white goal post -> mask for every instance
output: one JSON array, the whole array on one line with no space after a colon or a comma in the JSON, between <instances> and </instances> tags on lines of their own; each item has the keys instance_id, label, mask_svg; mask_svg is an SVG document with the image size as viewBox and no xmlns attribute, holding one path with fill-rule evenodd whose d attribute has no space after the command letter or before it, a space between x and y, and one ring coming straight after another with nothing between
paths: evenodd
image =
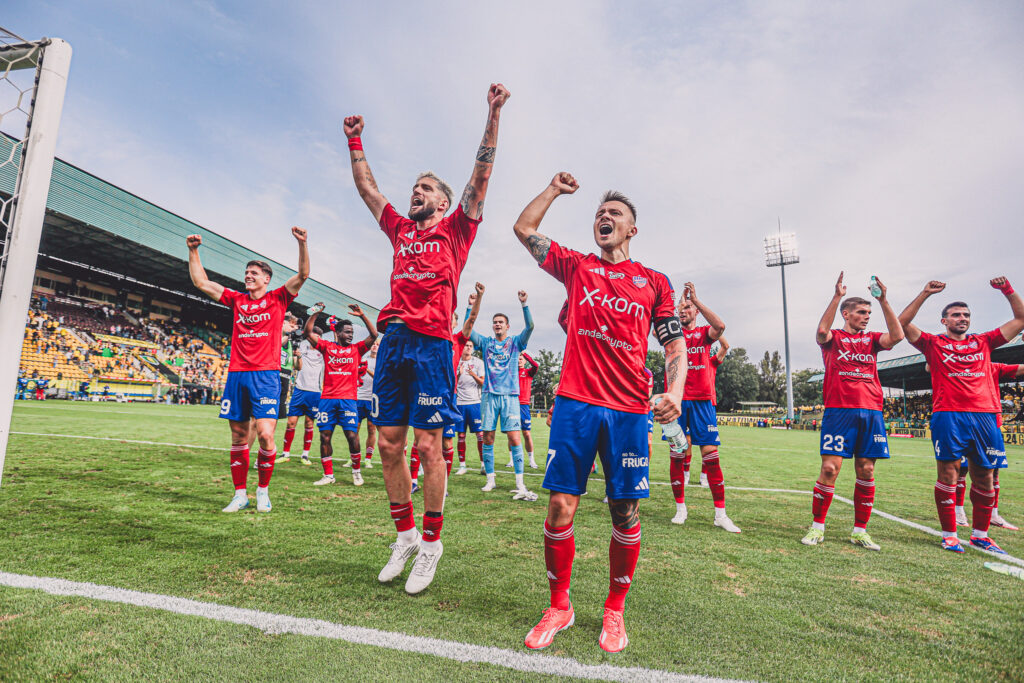
<instances>
[{"instance_id":1,"label":"white goal post","mask_svg":"<svg viewBox=\"0 0 1024 683\"><path fill-rule=\"evenodd\" d=\"M0 483L10 434L10 426L26 319L28 313L55 152L56 142L72 51L70 45L58 38L27 41L0 27L0 132L8 142L10 154L0 155L0 178L14 177L13 184L2 187L4 195L0 197L0 228L5 234L0 269Z\"/></svg>"}]
</instances>

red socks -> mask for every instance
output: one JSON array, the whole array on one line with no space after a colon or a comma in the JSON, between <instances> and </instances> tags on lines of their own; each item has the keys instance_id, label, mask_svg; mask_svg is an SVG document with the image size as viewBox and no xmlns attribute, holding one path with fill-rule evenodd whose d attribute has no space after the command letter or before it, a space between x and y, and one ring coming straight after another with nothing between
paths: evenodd
<instances>
[{"instance_id":1,"label":"red socks","mask_svg":"<svg viewBox=\"0 0 1024 683\"><path fill-rule=\"evenodd\" d=\"M466 439L464 434L463 436L459 437L457 446L460 466L464 466L465 462L466 446Z\"/></svg>"},{"instance_id":2,"label":"red socks","mask_svg":"<svg viewBox=\"0 0 1024 683\"><path fill-rule=\"evenodd\" d=\"M972 523L973 529L978 531L987 532L991 522L992 509L994 505L995 497L995 490L982 490L977 485L972 483L970 494L970 499L972 503Z\"/></svg>"},{"instance_id":3,"label":"red socks","mask_svg":"<svg viewBox=\"0 0 1024 683\"><path fill-rule=\"evenodd\" d=\"M626 596L629 591L639 555L641 534L641 527L638 525L630 529L624 529L618 526L613 526L609 550L610 572L609 592L605 604L605 608L620 611L624 611Z\"/></svg>"},{"instance_id":4,"label":"red socks","mask_svg":"<svg viewBox=\"0 0 1024 683\"><path fill-rule=\"evenodd\" d=\"M443 457L446 464L447 475L450 476L454 458L454 449L450 448L443 450Z\"/></svg>"},{"instance_id":5,"label":"red socks","mask_svg":"<svg viewBox=\"0 0 1024 683\"><path fill-rule=\"evenodd\" d=\"M310 428L305 430L304 434L303 447L303 453L308 453L311 447L314 433L314 429Z\"/></svg>"},{"instance_id":6,"label":"red socks","mask_svg":"<svg viewBox=\"0 0 1024 683\"><path fill-rule=\"evenodd\" d=\"M834 486L828 486L819 481L815 483L812 499L812 509L813 521L817 523L824 524L834 493Z\"/></svg>"},{"instance_id":7,"label":"red socks","mask_svg":"<svg viewBox=\"0 0 1024 683\"><path fill-rule=\"evenodd\" d=\"M552 527L545 519L544 528L544 548L545 562L549 583L551 606L557 609L566 610L570 607L569 591L575 548L574 530L572 524L562 527Z\"/></svg>"},{"instance_id":8,"label":"red socks","mask_svg":"<svg viewBox=\"0 0 1024 683\"><path fill-rule=\"evenodd\" d=\"M999 470L995 469L993 472L994 486L994 496L992 505L993 509L998 509L999 492L1000 488L998 474Z\"/></svg>"},{"instance_id":9,"label":"red socks","mask_svg":"<svg viewBox=\"0 0 1024 683\"><path fill-rule=\"evenodd\" d=\"M703 471L707 476L708 482L715 508L725 508L725 497L724 476L719 461L719 455L717 449L702 457L703 461Z\"/></svg>"},{"instance_id":10,"label":"red socks","mask_svg":"<svg viewBox=\"0 0 1024 683\"><path fill-rule=\"evenodd\" d=\"M293 442L295 434L295 428L294 427L290 428L286 428L283 445L282 449L284 453L290 453L291 446Z\"/></svg>"},{"instance_id":11,"label":"red socks","mask_svg":"<svg viewBox=\"0 0 1024 683\"><path fill-rule=\"evenodd\" d=\"M425 542L434 542L440 540L441 531L443 523L443 514L440 512L426 512L423 516L423 521L422 540Z\"/></svg>"},{"instance_id":12,"label":"red socks","mask_svg":"<svg viewBox=\"0 0 1024 683\"><path fill-rule=\"evenodd\" d=\"M351 462L353 471L360 471L360 466L361 454L359 451L354 453L350 453Z\"/></svg>"},{"instance_id":13,"label":"red socks","mask_svg":"<svg viewBox=\"0 0 1024 683\"><path fill-rule=\"evenodd\" d=\"M416 480L418 478L420 463L418 450L416 446L413 446L410 453L410 472L412 480Z\"/></svg>"},{"instance_id":14,"label":"red socks","mask_svg":"<svg viewBox=\"0 0 1024 683\"><path fill-rule=\"evenodd\" d=\"M406 531L415 527L415 524L412 501L404 504L390 503L390 513L392 518L399 533Z\"/></svg>"},{"instance_id":15,"label":"red socks","mask_svg":"<svg viewBox=\"0 0 1024 683\"><path fill-rule=\"evenodd\" d=\"M478 449L478 456L479 454L481 464L483 464L483 443L481 434L478 432L476 441Z\"/></svg>"},{"instance_id":16,"label":"red socks","mask_svg":"<svg viewBox=\"0 0 1024 683\"><path fill-rule=\"evenodd\" d=\"M268 486L271 479L276 458L276 450L272 451L267 451L261 448L258 452L257 462L258 468L258 487L263 488Z\"/></svg>"},{"instance_id":17,"label":"red socks","mask_svg":"<svg viewBox=\"0 0 1024 683\"><path fill-rule=\"evenodd\" d=\"M374 446L366 446L365 460L368 464L371 460L372 456L374 452Z\"/></svg>"},{"instance_id":18,"label":"red socks","mask_svg":"<svg viewBox=\"0 0 1024 683\"><path fill-rule=\"evenodd\" d=\"M939 520L943 533L950 535L955 535L957 528L955 513L955 503L956 485L947 485L937 481L934 488L934 493ZM973 486L972 488L972 499L973 497Z\"/></svg>"},{"instance_id":19,"label":"red socks","mask_svg":"<svg viewBox=\"0 0 1024 683\"><path fill-rule=\"evenodd\" d=\"M855 519L854 526L861 529L865 528L871 516L873 505L875 490L874 480L863 480L857 479L855 483L854 501Z\"/></svg>"},{"instance_id":20,"label":"red socks","mask_svg":"<svg viewBox=\"0 0 1024 683\"><path fill-rule=\"evenodd\" d=\"M683 465L683 471L688 472L690 471L692 455L692 446L691 448L687 448L684 454Z\"/></svg>"},{"instance_id":21,"label":"red socks","mask_svg":"<svg viewBox=\"0 0 1024 683\"><path fill-rule=\"evenodd\" d=\"M958 507L964 507L966 488L966 472L961 472L957 479L955 501L955 505Z\"/></svg>"},{"instance_id":22,"label":"red socks","mask_svg":"<svg viewBox=\"0 0 1024 683\"><path fill-rule=\"evenodd\" d=\"M685 496L684 475L686 463L685 459L681 457L670 456L670 475L671 487L676 504L680 504L685 502Z\"/></svg>"},{"instance_id":23,"label":"red socks","mask_svg":"<svg viewBox=\"0 0 1024 683\"><path fill-rule=\"evenodd\" d=\"M332 456L328 455L329 456L321 456L321 461L325 477L326 476L333 476L333 460Z\"/></svg>"},{"instance_id":24,"label":"red socks","mask_svg":"<svg viewBox=\"0 0 1024 683\"><path fill-rule=\"evenodd\" d=\"M248 445L239 445L230 447L230 469L233 482L235 489L244 491L247 486L247 476L250 463L250 454Z\"/></svg>"}]
</instances>

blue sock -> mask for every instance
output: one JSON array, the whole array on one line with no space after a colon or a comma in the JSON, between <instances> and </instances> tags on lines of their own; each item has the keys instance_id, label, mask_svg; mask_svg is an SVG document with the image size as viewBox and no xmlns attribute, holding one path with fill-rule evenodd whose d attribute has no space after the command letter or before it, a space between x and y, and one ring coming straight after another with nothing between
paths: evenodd
<instances>
[{"instance_id":1,"label":"blue sock","mask_svg":"<svg viewBox=\"0 0 1024 683\"><path fill-rule=\"evenodd\" d=\"M524 470L524 458L522 445L515 446L511 446L510 448L515 474L523 474Z\"/></svg>"},{"instance_id":2,"label":"blue sock","mask_svg":"<svg viewBox=\"0 0 1024 683\"><path fill-rule=\"evenodd\" d=\"M483 457L485 472L487 474L494 474L494 445L483 444Z\"/></svg>"}]
</instances>

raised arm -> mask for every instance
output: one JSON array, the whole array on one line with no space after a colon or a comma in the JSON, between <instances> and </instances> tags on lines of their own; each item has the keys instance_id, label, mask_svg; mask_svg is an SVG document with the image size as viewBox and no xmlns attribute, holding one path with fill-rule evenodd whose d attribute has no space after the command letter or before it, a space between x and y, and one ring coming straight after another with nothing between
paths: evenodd
<instances>
[{"instance_id":1,"label":"raised arm","mask_svg":"<svg viewBox=\"0 0 1024 683\"><path fill-rule=\"evenodd\" d=\"M538 232L537 229L554 199L563 194L572 194L579 188L579 184L571 174L566 172L557 173L544 191L528 204L517 220L514 226L514 231L518 239L530 252L540 265L546 260L551 242L550 238Z\"/></svg>"},{"instance_id":2,"label":"raised arm","mask_svg":"<svg viewBox=\"0 0 1024 683\"><path fill-rule=\"evenodd\" d=\"M728 351L731 347L724 336L719 338L719 349L716 356L720 364L724 360L728 353Z\"/></svg>"},{"instance_id":3,"label":"raised arm","mask_svg":"<svg viewBox=\"0 0 1024 683\"><path fill-rule=\"evenodd\" d=\"M482 140L476 154L474 168L470 179L466 186L460 202L463 211L470 219L480 219L495 156L497 142L500 111L510 96L510 92L500 83L490 85L487 96L488 106L488 116Z\"/></svg>"},{"instance_id":4,"label":"raised arm","mask_svg":"<svg viewBox=\"0 0 1024 683\"><path fill-rule=\"evenodd\" d=\"M999 277L991 280L990 285L994 288L1000 290L1006 297L1009 302L1014 318L1001 326L999 328L1007 342L1010 341L1024 330L1024 300L1019 293L1016 293L1008 281L1005 277Z\"/></svg>"},{"instance_id":5,"label":"raised arm","mask_svg":"<svg viewBox=\"0 0 1024 683\"><path fill-rule=\"evenodd\" d=\"M655 420L663 425L678 418L681 413L680 408L687 370L687 357L685 339L681 336L668 340L664 345L665 359L665 392L651 398ZM660 397L664 399L653 405L654 401Z\"/></svg>"},{"instance_id":6,"label":"raised arm","mask_svg":"<svg viewBox=\"0 0 1024 683\"><path fill-rule=\"evenodd\" d=\"M475 291L469 295L470 308L466 316L462 331L463 336L467 338L471 338L474 325L480 310L483 294L486 287L478 282L474 285Z\"/></svg>"},{"instance_id":7,"label":"raised arm","mask_svg":"<svg viewBox=\"0 0 1024 683\"><path fill-rule=\"evenodd\" d=\"M314 332L315 323L318 318L320 313L323 309L323 303L319 302L314 305L314 308L320 309L310 314L303 328L303 336L309 341L311 345L315 347L319 345L321 339L320 335Z\"/></svg>"},{"instance_id":8,"label":"raised arm","mask_svg":"<svg viewBox=\"0 0 1024 683\"><path fill-rule=\"evenodd\" d=\"M522 356L531 367L528 371L529 375L533 377L539 369L539 363L528 354L527 352L523 351Z\"/></svg>"},{"instance_id":9,"label":"raised arm","mask_svg":"<svg viewBox=\"0 0 1024 683\"><path fill-rule=\"evenodd\" d=\"M905 334L897 316L887 298L887 289L876 276L876 282L881 291L880 295L876 297L880 304L887 327L887 332L880 337L879 344L886 349L891 349L897 344L905 338Z\"/></svg>"},{"instance_id":10,"label":"raised arm","mask_svg":"<svg viewBox=\"0 0 1024 683\"><path fill-rule=\"evenodd\" d=\"M847 290L845 285L843 284L844 272L841 271L835 285L834 294L823 315L818 325L816 333L816 340L819 345L823 345L832 341L832 327L839 307L842 299L845 295Z\"/></svg>"},{"instance_id":11,"label":"raised arm","mask_svg":"<svg viewBox=\"0 0 1024 683\"><path fill-rule=\"evenodd\" d=\"M519 349L525 349L534 329L534 324L531 313L527 304L527 293L523 290L518 290L518 297L521 303L524 320L524 330L517 337Z\"/></svg>"},{"instance_id":12,"label":"raised arm","mask_svg":"<svg viewBox=\"0 0 1024 683\"><path fill-rule=\"evenodd\" d=\"M691 282L684 283L684 296L688 297L708 323L711 328L709 332L709 336L712 340L716 340L720 338L725 329L725 324L723 320L703 303L697 296L694 284Z\"/></svg>"},{"instance_id":13,"label":"raised arm","mask_svg":"<svg viewBox=\"0 0 1024 683\"><path fill-rule=\"evenodd\" d=\"M361 133L364 127L364 120L362 116L357 115L346 117L343 123L343 129L348 141L352 174L358 193L373 215L375 220L379 222L384 209L389 202L380 191L366 160L361 139Z\"/></svg>"},{"instance_id":14,"label":"raised arm","mask_svg":"<svg viewBox=\"0 0 1024 683\"><path fill-rule=\"evenodd\" d=\"M215 301L219 301L226 287L209 279L201 262L198 249L202 242L201 235L195 234L187 236L186 241L189 251L188 261L190 277L195 287Z\"/></svg>"},{"instance_id":15,"label":"raised arm","mask_svg":"<svg viewBox=\"0 0 1024 683\"><path fill-rule=\"evenodd\" d=\"M908 305L898 317L898 320L905 333L905 337L910 343L914 343L920 338L922 331L917 326L912 324L912 320L915 318L924 302L931 296L944 290L947 285L942 282L933 280L928 282L922 290Z\"/></svg>"},{"instance_id":16,"label":"raised arm","mask_svg":"<svg viewBox=\"0 0 1024 683\"><path fill-rule=\"evenodd\" d=\"M378 334L377 330L374 324L362 310L359 305L354 303L349 305L350 311L355 315L360 318L369 333L363 343L367 345L372 345Z\"/></svg>"},{"instance_id":17,"label":"raised arm","mask_svg":"<svg viewBox=\"0 0 1024 683\"><path fill-rule=\"evenodd\" d=\"M296 297L304 283L309 276L310 270L310 264L307 243L307 232L305 229L293 226L291 231L298 243L299 253L298 267L297 274L291 277L286 281L285 286L289 293Z\"/></svg>"}]
</instances>

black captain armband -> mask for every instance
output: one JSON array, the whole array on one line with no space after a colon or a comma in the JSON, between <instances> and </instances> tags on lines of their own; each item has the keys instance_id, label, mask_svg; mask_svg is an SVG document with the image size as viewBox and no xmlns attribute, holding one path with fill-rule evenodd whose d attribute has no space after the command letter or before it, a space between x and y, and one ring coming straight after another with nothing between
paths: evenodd
<instances>
[{"instance_id":1,"label":"black captain armband","mask_svg":"<svg viewBox=\"0 0 1024 683\"><path fill-rule=\"evenodd\" d=\"M674 340L682 338L684 336L682 327L678 317L673 315L668 317L659 318L654 321L654 334L659 343L663 346Z\"/></svg>"}]
</instances>

